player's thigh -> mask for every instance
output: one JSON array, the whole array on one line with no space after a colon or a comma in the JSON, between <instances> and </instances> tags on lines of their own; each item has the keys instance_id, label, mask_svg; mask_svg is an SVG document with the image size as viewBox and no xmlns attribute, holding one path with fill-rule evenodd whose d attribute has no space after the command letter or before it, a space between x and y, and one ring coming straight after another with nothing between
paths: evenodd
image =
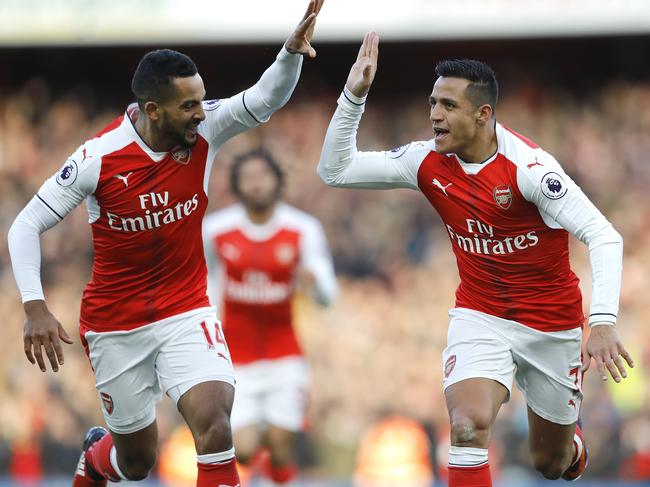
<instances>
[{"instance_id":1,"label":"player's thigh","mask_svg":"<svg viewBox=\"0 0 650 487\"><path fill-rule=\"evenodd\" d=\"M297 432L303 429L309 401L309 377L307 365L303 357L294 356L273 360L268 367L268 379L262 399L262 406L264 422L270 426L274 426L283 430Z\"/></svg>"},{"instance_id":2,"label":"player's thigh","mask_svg":"<svg viewBox=\"0 0 650 487\"><path fill-rule=\"evenodd\" d=\"M118 434L126 435L140 431L151 425L155 420L155 405L161 397L161 389L155 369L155 357L158 349L158 345L152 333L154 327L144 327L130 332L114 332L98 333L87 331L81 336L87 347L89 357L94 371L102 409L106 423L111 431Z\"/></svg>"},{"instance_id":3,"label":"player's thigh","mask_svg":"<svg viewBox=\"0 0 650 487\"><path fill-rule=\"evenodd\" d=\"M518 369L515 377L518 386L524 393L528 407L538 416L551 423L559 425L571 425L577 421L582 401L581 383L582 379L581 347L582 343L580 329L548 333L541 332L521 326L514 347L514 354Z\"/></svg>"},{"instance_id":4,"label":"player's thigh","mask_svg":"<svg viewBox=\"0 0 650 487\"><path fill-rule=\"evenodd\" d=\"M443 353L442 361L443 369L443 386L446 393L456 384L466 382L451 390L449 394L452 406L456 406L458 401L464 402L454 390L463 390L468 389L466 381L470 379L490 379L486 381L477 381L478 384L483 384L476 393L472 393L472 397L481 396L487 394L485 403L491 404L494 396L501 397L504 387L507 393L504 400L508 400L516 367L514 361L509 340L498 331L498 326L491 322L494 318L486 314L460 308L450 310L450 322L447 339L447 345ZM500 383L503 387L496 387L492 382Z\"/></svg>"},{"instance_id":5,"label":"player's thigh","mask_svg":"<svg viewBox=\"0 0 650 487\"><path fill-rule=\"evenodd\" d=\"M232 405L232 391L235 381L229 353L220 324L213 309L208 307L190 316L169 321L157 329L157 335L162 344L156 359L156 369L160 381L169 397L180 407L179 400L194 387L203 383L216 383L194 392L191 396L202 396L206 394L216 401L209 404L201 405L189 400L184 401L185 407L213 408L214 412L226 412L229 416Z\"/></svg>"}]
</instances>

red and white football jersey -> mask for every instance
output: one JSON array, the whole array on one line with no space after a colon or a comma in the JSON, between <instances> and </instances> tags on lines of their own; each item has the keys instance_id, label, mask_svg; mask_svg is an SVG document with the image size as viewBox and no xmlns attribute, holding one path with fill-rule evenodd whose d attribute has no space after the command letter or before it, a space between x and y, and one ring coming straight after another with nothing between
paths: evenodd
<instances>
[{"instance_id":1,"label":"red and white football jersey","mask_svg":"<svg viewBox=\"0 0 650 487\"><path fill-rule=\"evenodd\" d=\"M219 147L230 138L269 119L272 113L286 103L298 79L303 58L282 48L275 61L252 87L227 99L203 101L205 120L198 125L198 140L192 148L181 148L167 152L153 152L141 138L133 126L140 114L136 104L129 106L124 114L72 154L57 174L46 181L12 226L11 251L14 270L23 300L43 299L40 281L40 250L34 228L40 233L54 225L85 199L93 236L94 261L92 277L83 294L80 320L82 328L97 332L129 330L167 318L210 306L206 291L206 271L201 234L202 219L207 205L207 186L212 163Z\"/></svg>"},{"instance_id":2,"label":"red and white football jersey","mask_svg":"<svg viewBox=\"0 0 650 487\"><path fill-rule=\"evenodd\" d=\"M529 140L501 125L496 124L497 152L484 163L466 163L455 155L435 152L435 141L417 142L386 152L356 152L356 128L362 112L362 101L345 92L328 130L318 170L322 178L331 186L375 188L408 188L420 190L441 216L457 260L460 283L456 293L456 307L472 309L502 318L513 320L538 330L550 332L580 327L584 319L578 279L569 267L568 232L589 245L594 279L590 322L615 321L620 289L621 254L620 237L553 157Z\"/></svg>"},{"instance_id":3,"label":"red and white football jersey","mask_svg":"<svg viewBox=\"0 0 650 487\"><path fill-rule=\"evenodd\" d=\"M204 223L204 237L208 267L210 271L210 295L216 303L221 301L220 315L224 325L224 331L234 363L248 363L259 360L301 355L301 350L293 329L292 299L294 295L296 275L302 267L315 277L314 298L322 304L328 304L335 296L337 288L332 262L321 225L314 217L280 202L276 207L272 218L264 224L256 224L250 221L243 206L237 204L207 216Z\"/></svg>"}]
</instances>

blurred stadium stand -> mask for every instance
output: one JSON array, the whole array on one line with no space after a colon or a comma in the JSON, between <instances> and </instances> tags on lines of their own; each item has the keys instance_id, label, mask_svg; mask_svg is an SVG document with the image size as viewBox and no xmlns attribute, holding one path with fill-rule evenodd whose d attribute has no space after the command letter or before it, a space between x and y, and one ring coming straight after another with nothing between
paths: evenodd
<instances>
[{"instance_id":1,"label":"blurred stadium stand","mask_svg":"<svg viewBox=\"0 0 650 487\"><path fill-rule=\"evenodd\" d=\"M288 172L287 201L319 217L326 227L342 286L341 299L325 313L301 298L296 303L301 335L311 363L313 380L311 426L298 451L308 487L349 485L357 460L359 441L387 416L398 415L417 421L429 437L432 477L444 479L447 417L441 390L440 354L446 339L447 316L457 279L452 253L439 220L424 198L413 192L340 191L325 187L314 173L323 136L365 28L374 28L388 40L381 43L378 75L370 95L359 138L361 149L383 149L430 137L427 100L437 59L473 56L494 66L500 79L502 96L496 112L499 119L552 152L625 237L625 265L619 329L638 366L622 385L602 384L590 373L585 382L584 423L592 460L582 485L650 485L650 300L650 197L650 9L644 1L573 0L541 2L506 0L412 0L399 2L410 13L385 20L378 13L396 2L327 0L316 34L317 59L306 63L293 99L268 124L229 142L218 155L211 181L211 209L229 204L226 170L234 154L262 144L275 153ZM254 13L234 34L223 26L239 15L235 5L200 0L193 9L198 27L184 38L189 20L177 19L180 27L163 40L157 32L138 39L116 20L134 8L148 15L158 9L166 13L189 3L166 0L127 1L104 19L95 11L76 12L82 1L6 1L0 2L0 308L4 320L0 336L0 485L69 485L84 430L101 420L92 374L79 342L68 349L62 373L43 375L23 358L21 340L22 310L11 272L5 237L12 220L42 182L60 166L70 152L119 114L131 100L130 79L138 60L150 47L173 47L189 54L196 62L212 99L229 95L250 85L271 61L303 9L303 1L268 2L245 0L236 3ZM79 208L43 238L43 274L49 306L70 332L76 329L81 291L88 278L92 256L85 208ZM527 453L525 409L520 393L500 413L494 435L494 457L503 487L545 485L531 469ZM181 419L167 399L159 407L160 442L165 448ZM586 249L574 241L571 257L588 305L590 277ZM260 32L269 4L280 4L268 32ZM498 32L476 31L475 25L490 22L503 12ZM120 3L98 1L95 6L111 9ZM549 11L561 23L548 26ZM93 28L105 37L91 38Z\"/></svg>"}]
</instances>

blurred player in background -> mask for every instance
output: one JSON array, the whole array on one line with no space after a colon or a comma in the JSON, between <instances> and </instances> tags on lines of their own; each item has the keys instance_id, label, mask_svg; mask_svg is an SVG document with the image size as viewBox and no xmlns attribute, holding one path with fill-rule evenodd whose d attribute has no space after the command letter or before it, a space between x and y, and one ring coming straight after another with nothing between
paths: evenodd
<instances>
[{"instance_id":1,"label":"blurred player in background","mask_svg":"<svg viewBox=\"0 0 650 487\"><path fill-rule=\"evenodd\" d=\"M256 150L237 157L231 168L230 179L231 191L241 202L205 217L204 240L210 282L208 288L214 304L221 303L221 316L237 379L237 387L231 420L237 459L247 465L260 449L266 447L270 455L270 475L273 485L286 486L292 483L296 473L293 460L294 438L304 425L308 394L308 371L293 326L292 302L297 287L307 292L321 305L327 305L334 299L338 289L331 258L321 225L315 218L280 201L285 177L281 168L267 151Z\"/></svg>"},{"instance_id":2,"label":"blurred player in background","mask_svg":"<svg viewBox=\"0 0 650 487\"><path fill-rule=\"evenodd\" d=\"M495 121L498 84L491 67L474 60L442 61L436 67L437 78L429 99L434 140L411 143L388 152L357 152L356 132L377 67L379 36L368 32L352 68L326 136L318 169L321 178L330 186L361 188L408 188L420 190L442 217L457 260L460 279L443 358L445 394L451 423L451 446L449 454L450 486L492 486L487 451L490 428L502 403L508 400L514 377L525 395L528 407L530 448L535 468L549 479L576 480L584 471L588 454L580 429L576 426L582 398L581 336L584 319L578 279L569 266L568 233L588 245L592 271L591 332L586 346L587 364L594 358L604 381L608 371L617 383L626 375L623 359L632 367L633 361L621 343L615 328L621 282L622 238L569 177L554 158L531 141Z\"/></svg>"},{"instance_id":3,"label":"blurred player in background","mask_svg":"<svg viewBox=\"0 0 650 487\"><path fill-rule=\"evenodd\" d=\"M26 313L24 345L28 360L46 371L46 357L55 372L64 361L60 340L71 344L69 336L47 308L41 286L39 234L54 226L86 198L93 235L94 260L93 273L82 298L80 333L94 370L105 419L110 431L95 427L87 433L73 486L103 486L109 481L145 479L155 462L157 446L155 407L163 389L175 402L194 436L198 465L197 486L239 486L229 419L234 392L233 372L216 314L207 297L201 226L207 202L207 183L214 154L227 139L265 121L287 102L299 78L303 55L316 56L310 42L322 0L312 0L302 21L288 39L276 59L253 87L228 99L204 101L205 87L194 63L186 55L167 49L150 52L142 58L133 78L132 89L137 101L96 137L84 143L44 185L16 219L8 235L14 272Z\"/></svg>"}]
</instances>

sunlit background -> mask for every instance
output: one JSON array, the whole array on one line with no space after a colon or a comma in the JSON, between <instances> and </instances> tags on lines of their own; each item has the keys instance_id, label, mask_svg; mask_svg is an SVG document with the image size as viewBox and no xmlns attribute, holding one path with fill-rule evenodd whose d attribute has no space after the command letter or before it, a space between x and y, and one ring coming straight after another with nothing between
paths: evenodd
<instances>
[{"instance_id":1,"label":"sunlit background","mask_svg":"<svg viewBox=\"0 0 650 487\"><path fill-rule=\"evenodd\" d=\"M502 84L497 119L539 143L556 157L626 239L619 331L638 366L623 384L600 383L593 373L586 376L583 421L591 456L589 469L578 485L650 484L650 399L647 367L650 362L650 195L650 4L645 0L326 0L316 31L317 60L305 62L302 78L291 101L265 125L229 141L218 155L212 176L210 210L233 202L227 190L227 169L235 154L263 145L277 157L288 174L286 201L318 217L326 229L342 290L337 302L325 311L300 297L295 301L298 329L311 368L312 386L309 425L295 450L304 486L415 487L445 485L448 426L441 384L441 356L457 278L454 260L438 216L420 194L407 190L384 192L334 190L321 183L315 172L323 136L364 31L374 29L381 37L379 69L359 134L360 149L384 149L431 137L427 99L432 87L435 62L447 58L474 57L493 65ZM0 485L70 485L85 429L102 421L93 375L78 339L68 349L62 372L42 374L22 354L22 309L11 271L5 237L11 222L41 184L77 146L119 115L132 100L129 81L139 59L151 48L171 47L189 54L197 63L210 98L223 98L250 86L270 63L303 13L307 0L0 0L0 311ZM43 277L49 307L71 333L77 328L81 292L89 276L92 258L86 210L82 206L43 237ZM518 392L500 413L492 438L491 463L499 486L544 486L532 469L527 451L526 406ZM158 409L160 452L157 473L142 485L193 486L196 469L192 440L168 398ZM572 261L589 307L590 273L586 248L573 240Z\"/></svg>"}]
</instances>

